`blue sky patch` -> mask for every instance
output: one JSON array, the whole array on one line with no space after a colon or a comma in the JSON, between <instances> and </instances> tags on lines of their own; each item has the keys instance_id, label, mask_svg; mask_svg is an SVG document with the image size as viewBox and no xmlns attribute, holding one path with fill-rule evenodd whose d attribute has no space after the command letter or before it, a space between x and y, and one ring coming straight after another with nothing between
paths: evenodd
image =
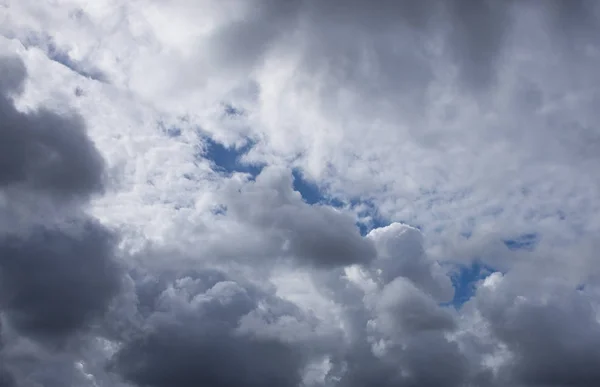
<instances>
[{"instance_id":1,"label":"blue sky patch","mask_svg":"<svg viewBox=\"0 0 600 387\"><path fill-rule=\"evenodd\" d=\"M450 304L457 308L461 307L466 302L474 295L476 288L477 282L483 280L492 273L496 271L495 269L478 261L476 261L469 265L459 265L456 271L450 275L455 291L454 298Z\"/></svg>"},{"instance_id":2,"label":"blue sky patch","mask_svg":"<svg viewBox=\"0 0 600 387\"><path fill-rule=\"evenodd\" d=\"M320 203L326 201L326 199L319 189L317 185L305 179L302 174L297 168L292 171L293 179L293 189L299 192L306 203L311 204L315 204Z\"/></svg>"},{"instance_id":3,"label":"blue sky patch","mask_svg":"<svg viewBox=\"0 0 600 387\"><path fill-rule=\"evenodd\" d=\"M216 171L228 173L228 174L236 172L249 173L254 179L261 171L263 166L247 164L240 161L241 157L251 149L254 144L253 143L249 143L244 146L239 148L233 147L227 147L222 144L207 137L204 141L206 145L203 156L214 164L214 168Z\"/></svg>"}]
</instances>

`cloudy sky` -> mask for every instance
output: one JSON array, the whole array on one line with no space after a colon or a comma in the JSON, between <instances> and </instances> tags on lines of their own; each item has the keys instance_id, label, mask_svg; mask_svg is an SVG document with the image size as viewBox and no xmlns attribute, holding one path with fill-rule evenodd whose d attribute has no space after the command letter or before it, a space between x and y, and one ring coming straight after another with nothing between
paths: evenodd
<instances>
[{"instance_id":1,"label":"cloudy sky","mask_svg":"<svg viewBox=\"0 0 600 387\"><path fill-rule=\"evenodd\" d=\"M600 2L588 0L0 0L0 387L594 387L600 385L600 77Z\"/></svg>"}]
</instances>

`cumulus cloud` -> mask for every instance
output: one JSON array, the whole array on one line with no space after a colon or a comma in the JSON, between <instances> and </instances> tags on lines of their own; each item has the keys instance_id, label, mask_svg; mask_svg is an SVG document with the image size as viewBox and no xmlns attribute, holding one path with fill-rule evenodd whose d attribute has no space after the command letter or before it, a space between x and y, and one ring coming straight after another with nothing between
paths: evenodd
<instances>
[{"instance_id":1,"label":"cumulus cloud","mask_svg":"<svg viewBox=\"0 0 600 387\"><path fill-rule=\"evenodd\" d=\"M428 258L424 249L424 240L421 232L413 227L398 223L394 223L388 226L375 229L367 235L377 245L378 259L371 265L377 273L377 277L386 285L399 276L405 277L411 280L414 284L441 301L448 301L452 299L454 292L450 279L437 262Z\"/></svg>"},{"instance_id":2,"label":"cumulus cloud","mask_svg":"<svg viewBox=\"0 0 600 387\"><path fill-rule=\"evenodd\" d=\"M597 235L600 228L599 132L598 127L600 7L593 1L424 0L420 1L126 0L0 0L0 101L0 386L301 386L305 387L424 386L596 386L600 380L596 365L600 340ZM311 201L291 172L299 170L319 198ZM216 158L234 154L237 171L218 170ZM208 141L236 151L221 155L205 152Z\"/></svg>"},{"instance_id":3,"label":"cumulus cloud","mask_svg":"<svg viewBox=\"0 0 600 387\"><path fill-rule=\"evenodd\" d=\"M240 318L259 307L258 302L264 302L264 298L251 289L247 289L230 280L221 280L213 284L204 282L202 277L197 279L186 277L178 280L162 291L155 303L155 309L146 321L142 331L119 350L113 360L113 367L126 379L140 386L168 386L172 385L193 386L201 384L231 386L258 386L268 384L294 386L300 384L303 359L297 348L281 340L236 332ZM271 319L278 318L277 314L268 313Z\"/></svg>"}]
</instances>

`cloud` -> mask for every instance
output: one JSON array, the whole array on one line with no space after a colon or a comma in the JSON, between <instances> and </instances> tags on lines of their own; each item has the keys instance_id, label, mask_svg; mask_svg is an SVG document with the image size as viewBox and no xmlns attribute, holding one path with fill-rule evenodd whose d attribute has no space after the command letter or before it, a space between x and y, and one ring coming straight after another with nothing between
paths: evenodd
<instances>
[{"instance_id":1,"label":"cloud","mask_svg":"<svg viewBox=\"0 0 600 387\"><path fill-rule=\"evenodd\" d=\"M2 83L0 83L0 90L2 90L2 94L5 99L7 94L14 93L22 91L23 82L26 76L26 69L23 62L19 58L13 57L3 57L0 62L3 74L5 74L2 78Z\"/></svg>"},{"instance_id":2,"label":"cloud","mask_svg":"<svg viewBox=\"0 0 600 387\"><path fill-rule=\"evenodd\" d=\"M599 355L597 234L600 229L598 162L599 6L591 1L395 1L155 0L42 1L0 0L0 51L8 54L0 63L0 385L71 386L272 385L316 387L411 386L586 386L599 384L594 362ZM503 273L480 273L467 302L453 306L452 270L475 262ZM328 201L316 204L294 189L293 174L304 176ZM224 164L222 149L239 149L238 169ZM378 218L363 234L358 231L357 218ZM536 242L518 250L513 242L533 235Z\"/></svg>"},{"instance_id":3,"label":"cloud","mask_svg":"<svg viewBox=\"0 0 600 387\"><path fill-rule=\"evenodd\" d=\"M439 307L434 301L415 287L410 282L403 278L398 278L385 286L376 302L376 308L379 320L375 323L381 326L387 333L395 334L394 331L398 330L408 333L431 330L440 331L450 331L454 330L456 326L452 314Z\"/></svg>"},{"instance_id":4,"label":"cloud","mask_svg":"<svg viewBox=\"0 0 600 387\"><path fill-rule=\"evenodd\" d=\"M92 318L101 316L107 308L108 304L119 288L119 268L113 259L114 237L109 231L93 221L83 219L68 226L72 230L50 229L34 226L28 236L4 235L0 238L0 270L1 288L0 304L10 321L23 333L44 338L61 337L85 328Z\"/></svg>"},{"instance_id":5,"label":"cloud","mask_svg":"<svg viewBox=\"0 0 600 387\"><path fill-rule=\"evenodd\" d=\"M270 236L274 253L295 258L298 262L323 267L336 267L354 264L367 264L375 257L376 251L371 241L361 236L353 218L347 214L326 206L305 204L299 192L293 190L292 174L284 169L278 168L266 168L257 176L255 181L247 184L238 190L229 191L222 202L228 213L240 220L259 229L261 234ZM271 250L261 245L262 250Z\"/></svg>"},{"instance_id":6,"label":"cloud","mask_svg":"<svg viewBox=\"0 0 600 387\"><path fill-rule=\"evenodd\" d=\"M35 381L48 385L65 385L70 378L76 383L78 373L69 357L60 352L54 357L46 355L48 351L71 347L79 335L83 337L104 314L121 287L121 268L115 258L118 236L85 212L85 205L90 196L103 190L104 161L86 133L82 118L64 115L49 110L21 111L17 109L14 100L23 91L26 72L24 63L18 58L3 56L0 60L2 71L0 86L0 187L2 219L0 237L0 315L2 323L0 354L4 364L0 371L0 382L4 385L29 385Z\"/></svg>"},{"instance_id":7,"label":"cloud","mask_svg":"<svg viewBox=\"0 0 600 387\"><path fill-rule=\"evenodd\" d=\"M26 76L24 64L15 58L1 58L3 68L2 95L0 99L0 158L0 184L6 189L22 186L37 191L49 192L61 198L67 198L71 196L84 196L100 191L103 186L103 160L86 134L82 119L78 117L64 117L50 111L42 109L32 112L24 113L17 110L10 99L10 94L20 90Z\"/></svg>"},{"instance_id":8,"label":"cloud","mask_svg":"<svg viewBox=\"0 0 600 387\"><path fill-rule=\"evenodd\" d=\"M477 295L476 301L477 309L487 321L493 337L505 345L511 356L503 365L501 377L512 383L521 383L525 385L558 385L588 386L598 383L600 376L593 362L598 356L597 344L600 339L600 325L597 319L595 308L597 300L594 295L577 290L559 281L545 280L540 284L533 284L527 279L508 274L504 276L497 274L485 281Z\"/></svg>"},{"instance_id":9,"label":"cloud","mask_svg":"<svg viewBox=\"0 0 600 387\"><path fill-rule=\"evenodd\" d=\"M378 254L378 259L374 261L372 267L377 272L376 276L381 280L383 284L388 284L400 276L410 279L415 285L441 301L448 301L452 299L454 292L450 279L437 262L430 260L426 255L424 248L424 240L420 231L410 226L399 223L394 223L388 226L372 230L368 235L369 239L373 241L377 248Z\"/></svg>"},{"instance_id":10,"label":"cloud","mask_svg":"<svg viewBox=\"0 0 600 387\"><path fill-rule=\"evenodd\" d=\"M140 386L195 386L201 384L229 386L258 386L268 384L295 386L301 382L304 360L301 348L278 338L260 337L248 331L244 332L237 331L241 319L253 312L263 314L256 309L264 310L267 314L264 324L274 324L275 320L282 317L277 311L277 304L273 304L270 297L251 287L247 287L225 278L215 278L213 271L199 272L192 277L182 277L168 284L157 297L152 311L139 332L132 339L125 342L112 361L112 368L126 379Z\"/></svg>"}]
</instances>

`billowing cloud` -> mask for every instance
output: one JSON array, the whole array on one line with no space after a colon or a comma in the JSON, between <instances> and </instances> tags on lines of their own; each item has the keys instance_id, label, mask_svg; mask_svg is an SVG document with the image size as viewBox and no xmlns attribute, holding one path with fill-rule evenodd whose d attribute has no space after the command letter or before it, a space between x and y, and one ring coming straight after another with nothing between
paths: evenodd
<instances>
[{"instance_id":1,"label":"billowing cloud","mask_svg":"<svg viewBox=\"0 0 600 387\"><path fill-rule=\"evenodd\" d=\"M297 386L302 379L302 372L306 359L299 346L282 338L260 336L250 331L237 330L243 317L252 314L264 315L263 325L277 324L277 320L285 317L286 308L291 319L296 319L294 306L281 308L275 299L251 287L246 287L226 278L215 278L216 272L207 271L205 275L201 272L196 275L180 278L161 290L152 304L153 308L138 333L124 344L114 357L111 367L126 379L140 386L154 386L158 387L176 385L182 386L211 385L234 386L259 386L267 384L286 386Z\"/></svg>"}]
</instances>

